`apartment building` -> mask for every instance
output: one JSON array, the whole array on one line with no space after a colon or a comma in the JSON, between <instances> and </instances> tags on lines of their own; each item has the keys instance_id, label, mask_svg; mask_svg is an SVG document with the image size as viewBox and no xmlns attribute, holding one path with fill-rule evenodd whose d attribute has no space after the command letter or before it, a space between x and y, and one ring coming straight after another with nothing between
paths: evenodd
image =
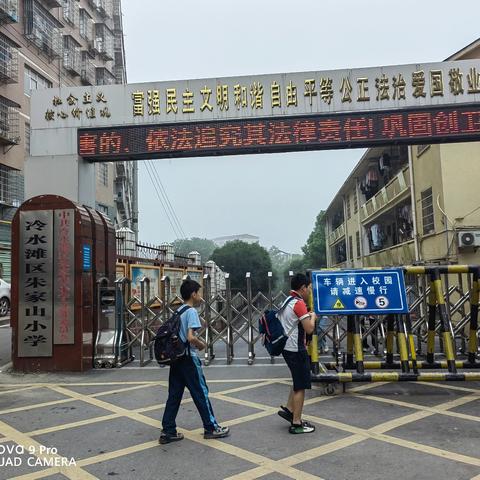
<instances>
[{"instance_id":1,"label":"apartment building","mask_svg":"<svg viewBox=\"0 0 480 480\"><path fill-rule=\"evenodd\" d=\"M10 273L10 222L18 206L24 201L23 166L30 149L30 96L32 90L62 86L97 85L107 85L126 82L126 75L121 0L0 0L0 268L0 275L8 280ZM117 223L137 231L136 170L131 162L97 164L97 208Z\"/></svg>"},{"instance_id":2,"label":"apartment building","mask_svg":"<svg viewBox=\"0 0 480 480\"><path fill-rule=\"evenodd\" d=\"M411 264L415 262L424 263L480 264L480 196L478 192L480 177L480 142L459 143L428 145L375 147L367 150L335 196L326 212L327 263L329 267L353 268ZM480 58L480 39L446 59L453 60Z\"/></svg>"}]
</instances>

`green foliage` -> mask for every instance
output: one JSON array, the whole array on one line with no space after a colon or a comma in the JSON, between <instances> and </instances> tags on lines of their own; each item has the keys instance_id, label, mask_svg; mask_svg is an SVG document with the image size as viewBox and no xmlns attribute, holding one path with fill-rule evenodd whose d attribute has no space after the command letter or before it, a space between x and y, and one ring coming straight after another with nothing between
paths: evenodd
<instances>
[{"instance_id":1,"label":"green foliage","mask_svg":"<svg viewBox=\"0 0 480 480\"><path fill-rule=\"evenodd\" d=\"M254 294L258 291L266 292L268 288L268 271L272 271L272 264L267 250L256 243L250 244L240 241L232 241L226 243L224 246L215 250L212 255L212 260L221 268L226 272L230 273L231 285L232 289L237 290L245 291L246 286L245 273L251 271L252 287Z\"/></svg>"},{"instance_id":2,"label":"green foliage","mask_svg":"<svg viewBox=\"0 0 480 480\"><path fill-rule=\"evenodd\" d=\"M216 247L216 244L211 240L203 238L195 237L190 238L182 240L178 239L173 242L174 247L176 255L187 256L191 251L196 251L200 253L202 262L203 263L211 259L212 254Z\"/></svg>"},{"instance_id":3,"label":"green foliage","mask_svg":"<svg viewBox=\"0 0 480 480\"><path fill-rule=\"evenodd\" d=\"M305 256L305 264L306 268L316 269L325 267L327 266L326 255L325 220L326 222L325 211L321 210L317 217L314 228L307 240L306 244L301 248Z\"/></svg>"}]
</instances>

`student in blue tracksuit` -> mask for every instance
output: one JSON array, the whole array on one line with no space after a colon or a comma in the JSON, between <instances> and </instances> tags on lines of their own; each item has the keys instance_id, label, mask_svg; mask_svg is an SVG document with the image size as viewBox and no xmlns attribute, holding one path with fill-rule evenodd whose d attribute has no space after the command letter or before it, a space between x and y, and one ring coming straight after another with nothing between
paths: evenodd
<instances>
[{"instance_id":1,"label":"student in blue tracksuit","mask_svg":"<svg viewBox=\"0 0 480 480\"><path fill-rule=\"evenodd\" d=\"M198 350L204 350L205 344L194 334L201 326L200 318L194 307L199 305L202 300L199 291L201 287L195 280L187 279L181 284L180 293L186 305L179 307L182 311L181 318L180 338L184 342L189 344L186 355L177 360L170 366L168 399L166 405L162 421L162 431L158 443L165 444L183 439L184 435L176 431L176 418L182 399L185 387L187 387L190 393L203 422L205 439L216 439L225 437L229 435L229 428L220 426L217 422L208 395L208 389L198 355Z\"/></svg>"}]
</instances>

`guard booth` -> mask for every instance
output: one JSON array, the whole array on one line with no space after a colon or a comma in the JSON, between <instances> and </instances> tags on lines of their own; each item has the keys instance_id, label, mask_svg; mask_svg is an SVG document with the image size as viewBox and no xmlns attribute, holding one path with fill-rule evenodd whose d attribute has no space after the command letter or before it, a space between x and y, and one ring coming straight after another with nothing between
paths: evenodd
<instances>
[{"instance_id":1,"label":"guard booth","mask_svg":"<svg viewBox=\"0 0 480 480\"><path fill-rule=\"evenodd\" d=\"M99 278L112 285L115 279L115 232L110 221L90 207L79 205L63 197L54 195L42 195L27 200L17 211L12 223L12 268L12 357L14 370L24 372L51 371L84 371L93 368L94 342L99 331L97 289Z\"/></svg>"}]
</instances>

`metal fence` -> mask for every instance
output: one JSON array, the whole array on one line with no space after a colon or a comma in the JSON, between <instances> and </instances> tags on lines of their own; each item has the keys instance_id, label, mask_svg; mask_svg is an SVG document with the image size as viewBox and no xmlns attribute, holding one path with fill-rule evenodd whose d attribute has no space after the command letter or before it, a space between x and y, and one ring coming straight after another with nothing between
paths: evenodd
<instances>
[{"instance_id":1,"label":"metal fence","mask_svg":"<svg viewBox=\"0 0 480 480\"><path fill-rule=\"evenodd\" d=\"M246 360L249 365L254 363L258 347L265 356L258 330L258 321L265 309L278 308L287 296L285 292L272 292L272 273L268 274L268 292L252 292L251 273L246 273L244 292L232 293L229 274L225 274L226 290L212 295L211 280L208 274L203 277L203 294L204 300L198 310L203 326L198 335L208 345L203 353L205 365L209 365L216 357L225 359L228 365L232 363L238 352L247 353ZM412 346L418 356L426 355L432 347L429 341L433 324L437 335L433 347L438 355L444 351L442 332L443 325L448 325L457 358L466 355L472 356L471 299L478 287L478 282L472 280L472 275L463 273L453 274L445 273L440 276L448 323L438 312L434 313L431 307L432 285L425 276L406 276L411 325L402 323L396 326L395 338L400 330L409 330ZM140 283L140 294L134 296L130 295L130 280L126 278L117 279L115 285L116 306L115 311L117 331L113 348L115 360L107 366L121 366L138 355L141 367L153 361L153 340L157 330L183 302L178 296L170 297L170 279L165 276L160 281L160 293L153 292L148 278L143 278ZM333 357L321 356L321 362L339 365L339 360L348 350L347 340L348 334L347 318L343 316L330 316L326 325L322 330L318 329L319 344L325 339ZM372 355L383 356L387 351L387 343L392 340L388 333L390 329L388 316L366 316L360 320L359 331L364 349L371 344ZM473 347L476 356L478 349L478 339ZM96 366L102 366L102 358L96 360ZM478 331L473 335L477 339Z\"/></svg>"}]
</instances>

